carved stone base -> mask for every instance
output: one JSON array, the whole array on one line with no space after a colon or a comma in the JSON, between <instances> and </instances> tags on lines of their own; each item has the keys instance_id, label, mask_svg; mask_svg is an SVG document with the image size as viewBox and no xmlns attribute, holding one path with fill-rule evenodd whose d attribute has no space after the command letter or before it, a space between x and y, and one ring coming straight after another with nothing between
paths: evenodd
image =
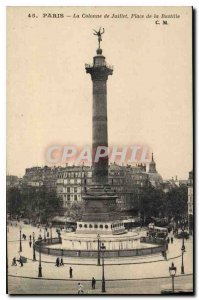
<instances>
[{"instance_id":1,"label":"carved stone base","mask_svg":"<svg viewBox=\"0 0 199 300\"><path fill-rule=\"evenodd\" d=\"M92 222L108 222L112 221L117 220L119 219L119 215L117 211L116 210L116 203L117 195L113 192L109 186L93 185L87 192L83 197L85 206L85 210L82 217L82 221L87 222L91 221Z\"/></svg>"},{"instance_id":2,"label":"carved stone base","mask_svg":"<svg viewBox=\"0 0 199 300\"><path fill-rule=\"evenodd\" d=\"M77 222L77 233L92 233L99 234L97 233L106 234L119 234L125 232L124 224L120 219L119 214L116 209L116 202L117 196L111 189L109 185L93 185L87 192L83 197L85 204L85 210L83 214L81 222Z\"/></svg>"},{"instance_id":3,"label":"carved stone base","mask_svg":"<svg viewBox=\"0 0 199 300\"><path fill-rule=\"evenodd\" d=\"M89 234L96 234L104 235L109 234L113 235L122 234L125 232L124 224L122 221L106 222L99 222L95 221L97 222L77 222L77 226L76 233Z\"/></svg>"}]
</instances>

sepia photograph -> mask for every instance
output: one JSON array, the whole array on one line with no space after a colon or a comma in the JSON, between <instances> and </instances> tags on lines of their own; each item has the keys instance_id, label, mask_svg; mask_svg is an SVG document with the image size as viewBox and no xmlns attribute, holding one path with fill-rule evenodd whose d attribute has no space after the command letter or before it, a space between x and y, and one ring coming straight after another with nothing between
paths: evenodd
<instances>
[{"instance_id":1,"label":"sepia photograph","mask_svg":"<svg viewBox=\"0 0 199 300\"><path fill-rule=\"evenodd\" d=\"M193 132L193 26L194 12L191 6L57 6L8 6L6 10L6 94L6 127L6 182L7 294L12 295L182 295L194 295L194 253Z\"/></svg>"}]
</instances>

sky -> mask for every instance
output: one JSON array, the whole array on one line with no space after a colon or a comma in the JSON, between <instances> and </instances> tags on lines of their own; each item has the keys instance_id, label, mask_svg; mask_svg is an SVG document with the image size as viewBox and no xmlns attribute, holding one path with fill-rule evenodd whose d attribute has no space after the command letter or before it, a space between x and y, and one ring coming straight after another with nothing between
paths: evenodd
<instances>
[{"instance_id":1,"label":"sky","mask_svg":"<svg viewBox=\"0 0 199 300\"><path fill-rule=\"evenodd\" d=\"M191 8L167 7L158 8L122 7L87 8L45 7L8 7L7 12L7 173L22 177L27 167L46 165L46 150L53 145L74 145L81 147L91 144L92 132L92 84L90 76L85 70L85 63L92 63L92 59L96 52L97 42L92 30L101 27L105 28L102 44L103 53L108 63L114 66L113 76L109 76L107 84L108 94L108 127L109 145L127 146L136 145L147 145L153 151L158 171L165 179L177 175L180 179L188 178L188 173L192 168L192 57ZM166 18L168 25L163 25L160 17L162 13L169 15L178 14L180 18ZM116 14L120 13L127 14L128 18L111 18L112 13ZM102 14L101 18L90 18L87 14ZM53 18L52 13L57 15L63 13L65 18ZM144 15L144 18L131 18L131 14ZM29 13L34 14L38 17L28 17ZM109 14L110 18L103 18L104 14ZM147 14L151 14L152 18L146 18ZM154 18L154 14L159 15L158 19ZM74 18L74 13L80 17ZM161 24L154 24L158 20Z\"/></svg>"}]
</instances>

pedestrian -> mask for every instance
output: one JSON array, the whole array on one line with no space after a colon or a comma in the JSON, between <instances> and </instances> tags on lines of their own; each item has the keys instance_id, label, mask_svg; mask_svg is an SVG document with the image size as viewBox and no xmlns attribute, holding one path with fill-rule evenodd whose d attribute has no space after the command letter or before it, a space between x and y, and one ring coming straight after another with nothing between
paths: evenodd
<instances>
[{"instance_id":1,"label":"pedestrian","mask_svg":"<svg viewBox=\"0 0 199 300\"><path fill-rule=\"evenodd\" d=\"M57 257L56 262L55 266L56 265L58 268L60 264L59 257Z\"/></svg>"},{"instance_id":2,"label":"pedestrian","mask_svg":"<svg viewBox=\"0 0 199 300\"><path fill-rule=\"evenodd\" d=\"M30 239L29 244L29 245L31 249L32 242Z\"/></svg>"},{"instance_id":3,"label":"pedestrian","mask_svg":"<svg viewBox=\"0 0 199 300\"><path fill-rule=\"evenodd\" d=\"M169 245L170 242L170 238L168 236L167 241Z\"/></svg>"},{"instance_id":4,"label":"pedestrian","mask_svg":"<svg viewBox=\"0 0 199 300\"><path fill-rule=\"evenodd\" d=\"M31 234L29 237L29 238L31 242L32 237Z\"/></svg>"},{"instance_id":5,"label":"pedestrian","mask_svg":"<svg viewBox=\"0 0 199 300\"><path fill-rule=\"evenodd\" d=\"M83 285L80 283L78 283L78 294L84 294Z\"/></svg>"},{"instance_id":6,"label":"pedestrian","mask_svg":"<svg viewBox=\"0 0 199 300\"><path fill-rule=\"evenodd\" d=\"M62 257L60 260L60 266L64 266L63 259Z\"/></svg>"},{"instance_id":7,"label":"pedestrian","mask_svg":"<svg viewBox=\"0 0 199 300\"><path fill-rule=\"evenodd\" d=\"M171 237L171 244L173 244L173 237Z\"/></svg>"},{"instance_id":8,"label":"pedestrian","mask_svg":"<svg viewBox=\"0 0 199 300\"><path fill-rule=\"evenodd\" d=\"M23 262L21 256L20 257L19 262L21 266L22 268L23 266Z\"/></svg>"},{"instance_id":9,"label":"pedestrian","mask_svg":"<svg viewBox=\"0 0 199 300\"><path fill-rule=\"evenodd\" d=\"M14 257L12 261L12 266L17 266L16 259L16 257Z\"/></svg>"},{"instance_id":10,"label":"pedestrian","mask_svg":"<svg viewBox=\"0 0 199 300\"><path fill-rule=\"evenodd\" d=\"M95 289L96 281L94 277L92 277L92 289Z\"/></svg>"},{"instance_id":11,"label":"pedestrian","mask_svg":"<svg viewBox=\"0 0 199 300\"><path fill-rule=\"evenodd\" d=\"M73 271L72 267L70 267L69 271L69 275L71 279L73 276Z\"/></svg>"},{"instance_id":12,"label":"pedestrian","mask_svg":"<svg viewBox=\"0 0 199 300\"><path fill-rule=\"evenodd\" d=\"M58 258L57 256L55 265L58 267L60 266L59 256Z\"/></svg>"}]
</instances>

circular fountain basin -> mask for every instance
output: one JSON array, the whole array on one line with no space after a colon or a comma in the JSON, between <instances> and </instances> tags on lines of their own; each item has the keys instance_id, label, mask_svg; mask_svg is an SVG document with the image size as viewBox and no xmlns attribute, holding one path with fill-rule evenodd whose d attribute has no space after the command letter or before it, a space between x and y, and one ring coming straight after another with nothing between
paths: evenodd
<instances>
[{"instance_id":1,"label":"circular fountain basin","mask_svg":"<svg viewBox=\"0 0 199 300\"><path fill-rule=\"evenodd\" d=\"M88 235L73 232L71 233L61 231L61 237L39 241L36 241L34 245L36 251L40 251L45 254L56 256L69 257L96 258L102 255L107 258L120 257L129 257L138 256L149 255L161 252L166 250L166 246L165 242L157 239L152 239L147 237L143 237L136 231L126 233L122 235L118 236L112 235L113 234L107 235L86 234ZM105 247L104 251L101 251L101 246L103 242Z\"/></svg>"},{"instance_id":2,"label":"circular fountain basin","mask_svg":"<svg viewBox=\"0 0 199 300\"><path fill-rule=\"evenodd\" d=\"M86 250L90 251L94 250L98 250L99 244L99 243L103 243L106 248L106 250L115 250L132 249L136 249L140 247L140 236L138 233L134 232L129 232L120 236L112 235L113 234L105 235L101 235L97 237L95 234L86 234L88 235L72 232L74 233L63 233L61 234L62 240L62 244L59 246L63 249L76 250Z\"/></svg>"}]
</instances>

